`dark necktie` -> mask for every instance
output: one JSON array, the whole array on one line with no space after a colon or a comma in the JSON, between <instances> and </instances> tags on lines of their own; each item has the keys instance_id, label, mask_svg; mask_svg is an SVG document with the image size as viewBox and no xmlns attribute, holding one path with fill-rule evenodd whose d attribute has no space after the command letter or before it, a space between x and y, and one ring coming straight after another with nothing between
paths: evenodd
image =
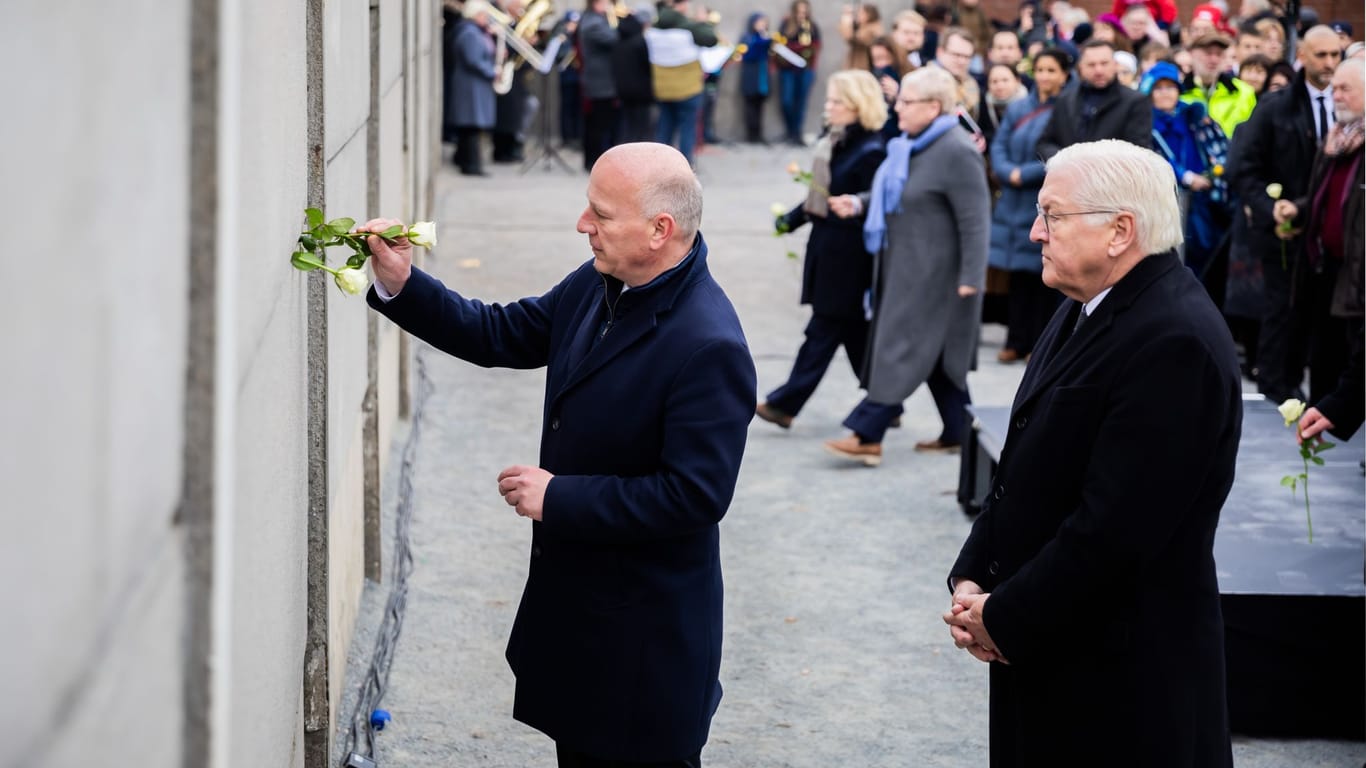
<instances>
[{"instance_id":1,"label":"dark necktie","mask_svg":"<svg viewBox=\"0 0 1366 768\"><path fill-rule=\"evenodd\" d=\"M1318 112L1319 132L1318 139L1320 144L1325 139L1330 127L1328 121L1328 116L1325 104L1325 96L1321 94L1316 97L1318 102Z\"/></svg>"},{"instance_id":2,"label":"dark necktie","mask_svg":"<svg viewBox=\"0 0 1366 768\"><path fill-rule=\"evenodd\" d=\"M1072 331L1072 336L1076 336L1089 317L1086 311L1085 305L1082 305Z\"/></svg>"}]
</instances>

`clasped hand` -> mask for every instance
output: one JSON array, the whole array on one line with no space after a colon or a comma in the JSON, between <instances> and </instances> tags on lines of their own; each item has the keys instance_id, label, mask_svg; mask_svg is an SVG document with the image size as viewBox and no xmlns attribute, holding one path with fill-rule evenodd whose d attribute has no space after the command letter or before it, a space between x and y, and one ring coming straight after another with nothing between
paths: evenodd
<instances>
[{"instance_id":1,"label":"clasped hand","mask_svg":"<svg viewBox=\"0 0 1366 768\"><path fill-rule=\"evenodd\" d=\"M943 619L949 627L955 646L965 650L975 658L984 662L998 661L1002 663L1010 664L1001 653L987 631L983 621L984 606L990 594L984 593L976 583L968 580L960 580L956 586L950 610L943 614Z\"/></svg>"}]
</instances>

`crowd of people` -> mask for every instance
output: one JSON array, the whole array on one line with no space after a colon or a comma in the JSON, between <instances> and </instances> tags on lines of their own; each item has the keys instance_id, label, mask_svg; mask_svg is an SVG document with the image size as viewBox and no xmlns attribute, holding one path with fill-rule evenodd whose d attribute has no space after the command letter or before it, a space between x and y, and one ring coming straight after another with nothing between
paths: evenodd
<instances>
[{"instance_id":1,"label":"crowd of people","mask_svg":"<svg viewBox=\"0 0 1366 768\"><path fill-rule=\"evenodd\" d=\"M759 418L788 429L818 382L838 344L826 311L810 299L822 290L813 264L841 263L851 277L870 276L863 292L866 344L843 343L868 395L845 422L853 434L825 445L835 454L870 465L879 464L885 427L899 416L902 398L927 383L945 423L940 436L915 443L917 451L955 451L963 441L962 405L971 401L963 375L976 361L976 338L983 318L1008 326L999 362L1026 361L1062 297L1040 280L1044 262L1030 227L1044 212L1037 204L1046 161L1068 145L1116 138L1152 150L1167 162L1176 180L1184 231L1177 255L1208 291L1242 349L1243 372L1269 400L1304 399L1336 410L1325 419L1351 433L1362 419L1362 49L1347 21L1319 25L1308 10L1294 26L1263 3L1246 1L1233 18L1221 4L1197 5L1184 21L1169 3L1117 0L1114 10L1095 19L1065 2L1024 3L1016 20L987 19L975 0L966 0L951 14L938 7L901 10L886 27L875 4L846 7L839 28L848 45L845 71L873 74L892 113L883 129L890 160L884 178L853 197L832 192L827 217L885 221L883 239L868 239L861 254L814 235L808 242L802 301L813 304L813 316L788 381L772 391L756 408ZM922 71L945 73L953 94L934 119L956 117L955 139L966 137L977 148L925 178L933 153L917 154L939 137L916 115L939 94L925 92ZM823 201L806 201L803 217L780 216L779 233L815 217ZM989 236L978 237L976 209L989 209ZM898 360L897 386L885 387L889 361ZM907 267L919 278L913 286L895 282ZM933 213L947 218L942 229L924 220ZM813 169L830 162L818 152ZM879 418L861 418L875 405Z\"/></svg>"},{"instance_id":2,"label":"crowd of people","mask_svg":"<svg viewBox=\"0 0 1366 768\"><path fill-rule=\"evenodd\" d=\"M1222 1L1194 6L1186 17L1170 0L1120 0L1096 18L1063 0L1024 0L1015 19L989 18L978 0L919 5L889 13L872 2L842 7L837 30L844 43L843 67L823 105L824 128L812 164L832 183L778 220L783 232L811 222L802 298L814 311L790 378L758 405L760 418L789 427L841 344L865 387L885 377L888 349L899 349L900 361L928 355L880 397L927 382L947 420L940 436L917 443L918 450L956 450L964 437L957 413L970 399L962 373L976 363L976 342L934 350L944 334L923 332L961 314L945 333L975 340L981 320L1005 323L1008 335L996 359L1006 364L1027 360L1060 295L1041 283L1041 253L1029 235L1045 160L1071 144L1115 137L1154 150L1169 163L1177 181L1185 232L1178 254L1208 289L1241 346L1244 372L1269 399L1322 399L1358 370L1361 318L1360 65L1338 66L1362 55L1350 22L1319 23L1309 8L1289 20L1265 0L1244 0L1235 13ZM589 0L583 10L565 12L551 29L530 29L529 43L554 56L544 69L559 69L561 136L580 146L586 171L609 147L647 139L673 145L693 164L699 139L713 141L717 80L728 63L738 74L746 141L765 142L764 103L777 93L787 142L807 147L803 129L823 37L808 0L795 0L778 23L755 11L730 41L718 32L719 15L692 0L661 0L632 7L606 0ZM955 194L968 186L984 195L990 212L982 239L963 211L953 211L943 255L959 273L950 293L971 291L950 308L917 300L922 317L896 317L908 297L874 282L894 279L906 259L894 235L853 254L849 234L884 212L865 209L878 196L892 233L904 226L902 205L871 183L869 129L885 150L903 137L923 149L930 140L908 131L906 115L937 99L905 103L906 77L922 70L946 73L954 95L931 121L940 126L955 117L976 151L943 168ZM538 104L526 91L526 63L497 96L493 85L512 64L501 41L531 9L524 0L448 2L445 133L462 173L483 175L480 135L493 132L493 162L521 162L527 124ZM866 463L876 463L885 423L897 421L901 402L865 401L850 415L851 437L827 447ZM882 113L864 98L867 79L843 76L868 73L876 84ZM916 344L892 330L901 321L916 323ZM872 424L859 419L871 402L887 408ZM838 162L857 147L858 169ZM890 172L892 192L908 172Z\"/></svg>"},{"instance_id":3,"label":"crowd of people","mask_svg":"<svg viewBox=\"0 0 1366 768\"><path fill-rule=\"evenodd\" d=\"M805 200L774 215L778 235L808 227L801 300L813 310L788 380L760 400L752 357L733 306L708 271L700 185L692 169L698 123L706 124L708 81L730 57L739 62L747 139L763 140L762 102L777 87L788 140L798 143L820 35L804 0L776 25L757 12L718 62L715 19L681 0L620 12L606 0L595 0L539 40L553 66L564 49L575 59L589 200L577 224L594 256L542 295L499 306L464 296L411 265L411 244L381 238L393 220L367 222L375 278L370 306L447 353L479 365L547 369L540 461L508 466L496 479L503 501L532 522L529 576L506 653L517 680L513 716L553 738L560 767L642 765L697 768L720 697L722 597L718 523L732 499L752 418L789 429L842 346L865 392L843 422L851 433L824 446L840 458L876 467L907 396L927 385L943 421L939 435L915 443L916 451L957 452L967 436L968 379L992 296L1005 297L1003 365L1027 360L995 477L946 583L953 597L943 619L956 646L991 666L991 765L1232 765L1221 614L1213 536L1233 479L1243 415L1239 364L1271 400L1309 396L1300 436L1352 435L1363 421L1363 116L1366 111L1366 60L1347 23L1282 18L1263 0L1197 6L1184 18L1171 0L1121 0L1095 19L1063 0L1022 2L1017 19L991 19L976 0L899 11L885 28L881 9L869 2L843 10L838 27L848 55L824 90L824 130L812 148ZM509 64L497 43L530 8L467 0L451 33L446 123L462 171L481 174L479 134L493 130L495 159L517 156L528 100L505 122L500 98L469 85L503 80Z\"/></svg>"}]
</instances>

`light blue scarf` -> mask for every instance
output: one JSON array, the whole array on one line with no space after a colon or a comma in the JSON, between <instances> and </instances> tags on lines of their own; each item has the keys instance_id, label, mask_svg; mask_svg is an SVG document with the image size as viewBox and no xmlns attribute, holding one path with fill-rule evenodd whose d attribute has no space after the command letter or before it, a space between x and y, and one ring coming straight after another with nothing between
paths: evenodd
<instances>
[{"instance_id":1,"label":"light blue scarf","mask_svg":"<svg viewBox=\"0 0 1366 768\"><path fill-rule=\"evenodd\" d=\"M912 156L932 143L947 131L959 124L956 115L940 115L917 138L911 139L904 133L888 142L886 158L879 167L872 183L872 193L863 229L865 249L872 254L878 254L886 242L886 213L899 212L902 194L909 170L909 161Z\"/></svg>"}]
</instances>

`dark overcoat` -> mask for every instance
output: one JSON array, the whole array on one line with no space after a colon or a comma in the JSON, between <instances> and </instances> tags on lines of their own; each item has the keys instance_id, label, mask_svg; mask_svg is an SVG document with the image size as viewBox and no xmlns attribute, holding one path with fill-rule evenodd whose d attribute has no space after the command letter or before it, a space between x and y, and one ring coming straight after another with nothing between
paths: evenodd
<instances>
[{"instance_id":1,"label":"dark overcoat","mask_svg":"<svg viewBox=\"0 0 1366 768\"><path fill-rule=\"evenodd\" d=\"M985 627L1009 664L991 663L990 724L991 766L1107 766L1213 768L1232 765L1225 694L1223 626L1212 546L1219 514L1232 483L1242 415L1238 360L1227 326L1199 282L1170 252L1147 257L1118 282L1077 334L1058 347L1060 335L1072 329L1080 304L1066 300L1042 335L1018 391L993 488L953 568L951 578L970 578L991 594L984 607Z\"/></svg>"},{"instance_id":2,"label":"dark overcoat","mask_svg":"<svg viewBox=\"0 0 1366 768\"><path fill-rule=\"evenodd\" d=\"M865 250L862 233L863 217L813 216L804 211L804 202L788 212L784 218L790 231L811 223L805 253L801 291L801 303L810 305L814 314L836 317L862 317L864 296L871 283L873 257ZM885 144L879 131L870 131L855 123L847 128L843 137L831 150L829 191L832 196L865 192L869 190L878 167L885 157Z\"/></svg>"},{"instance_id":3,"label":"dark overcoat","mask_svg":"<svg viewBox=\"0 0 1366 768\"><path fill-rule=\"evenodd\" d=\"M1090 86L1081 81L1068 85L1056 100L1051 118L1039 137L1037 145L1039 156L1046 161L1063 148L1078 143L1109 139L1121 139L1145 148L1151 147L1152 109L1149 99L1136 91L1114 82L1099 94L1092 111L1084 106L1084 96Z\"/></svg>"},{"instance_id":4,"label":"dark overcoat","mask_svg":"<svg viewBox=\"0 0 1366 768\"><path fill-rule=\"evenodd\" d=\"M1301 69L1288 87L1261 97L1251 116L1236 131L1237 140L1232 143L1227 173L1232 187L1245 209L1251 212L1247 220L1248 242L1254 253L1263 257L1278 257L1286 247L1292 261L1302 246L1301 237L1285 242L1276 237L1273 211L1275 200L1268 195L1267 186L1272 183L1282 184L1282 199L1294 200L1306 194L1318 146L1313 104L1305 85L1305 74Z\"/></svg>"},{"instance_id":5,"label":"dark overcoat","mask_svg":"<svg viewBox=\"0 0 1366 768\"><path fill-rule=\"evenodd\" d=\"M731 500L756 399L756 373L735 309L707 269L705 247L699 234L693 253L678 267L645 286L619 293L621 283L585 264L544 295L501 305L468 300L416 269L401 293L386 305L371 291L370 304L408 331L452 355L484 367L548 368L539 465L554 475L544 499L543 521L532 523L529 575L507 647L507 659L517 679L513 716L574 751L613 761L659 762L693 756L701 750L721 696L722 584L717 527Z\"/></svg>"}]
</instances>

